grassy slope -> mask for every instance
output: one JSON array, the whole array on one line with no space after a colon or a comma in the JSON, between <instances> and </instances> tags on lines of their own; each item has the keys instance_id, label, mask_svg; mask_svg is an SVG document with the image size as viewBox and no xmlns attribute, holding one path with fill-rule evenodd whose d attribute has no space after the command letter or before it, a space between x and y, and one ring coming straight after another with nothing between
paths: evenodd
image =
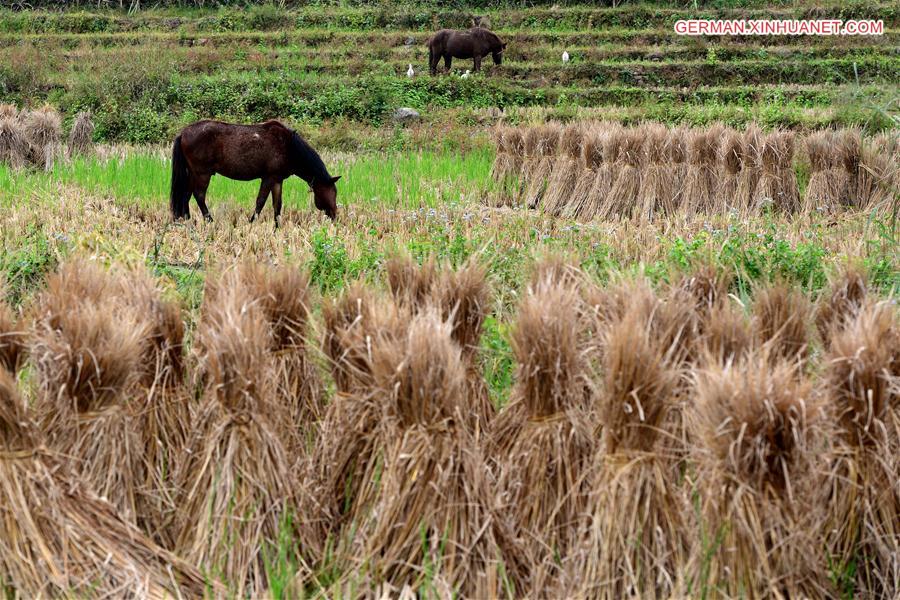
<instances>
[{"instance_id":1,"label":"grassy slope","mask_svg":"<svg viewBox=\"0 0 900 600\"><path fill-rule=\"evenodd\" d=\"M674 36L670 28L676 19L692 16L731 18L802 17L817 14L809 7L696 9L636 4L615 8L569 7L504 8L482 11L510 45L504 65L468 82L452 77L406 79L403 75L409 62L422 74L426 69L425 39L437 26L467 26L474 11L467 9L432 10L420 6L300 8L291 11L259 6L246 11L161 9L129 14L118 12L0 12L0 58L0 89L4 99L28 105L48 100L70 116L79 110L92 110L98 123L97 139L142 143L168 140L180 125L205 116L244 121L280 117L304 127L317 144L340 148L434 147L443 143L464 148L471 144L470 129L492 123L497 117L478 112L490 107L502 107L510 120L522 119L521 109L546 108L539 118L584 115L630 121L646 118L693 123L721 120L737 125L757 119L767 126L810 127L849 123L875 130L889 126L897 95L897 9L887 2L874 5L855 4L828 8L829 16L884 18L889 33L882 38L803 38L771 37L703 39ZM392 132L389 113L398 106L411 106L425 112L425 131ZM558 57L567 48L574 60L563 69ZM437 127L444 135L429 135Z\"/></svg>"}]
</instances>

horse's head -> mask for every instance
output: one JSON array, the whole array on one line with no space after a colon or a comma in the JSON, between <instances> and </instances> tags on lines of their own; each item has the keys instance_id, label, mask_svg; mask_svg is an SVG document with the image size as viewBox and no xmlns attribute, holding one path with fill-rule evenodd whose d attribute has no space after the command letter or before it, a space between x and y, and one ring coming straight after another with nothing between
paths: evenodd
<instances>
[{"instance_id":1,"label":"horse's head","mask_svg":"<svg viewBox=\"0 0 900 600\"><path fill-rule=\"evenodd\" d=\"M492 50L492 57L495 65L502 65L502 54L508 44L501 42Z\"/></svg>"},{"instance_id":2,"label":"horse's head","mask_svg":"<svg viewBox=\"0 0 900 600\"><path fill-rule=\"evenodd\" d=\"M330 219L335 220L337 212L337 201L336 203L337 191L335 182L339 180L341 176L337 176L326 180L318 181L313 181L311 186L314 196L314 201L316 208L323 211Z\"/></svg>"}]
</instances>

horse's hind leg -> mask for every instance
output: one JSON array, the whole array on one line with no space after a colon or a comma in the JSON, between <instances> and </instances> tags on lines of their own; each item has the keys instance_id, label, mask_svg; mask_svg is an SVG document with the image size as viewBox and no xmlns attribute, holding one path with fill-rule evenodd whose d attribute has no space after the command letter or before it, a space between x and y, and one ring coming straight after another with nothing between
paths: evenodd
<instances>
[{"instance_id":1,"label":"horse's hind leg","mask_svg":"<svg viewBox=\"0 0 900 600\"><path fill-rule=\"evenodd\" d=\"M478 72L479 72L481 68L482 58L481 56L475 55L474 57L474 61L473 72L477 73Z\"/></svg>"},{"instance_id":2,"label":"horse's hind leg","mask_svg":"<svg viewBox=\"0 0 900 600\"><path fill-rule=\"evenodd\" d=\"M199 207L204 219L208 222L213 221L205 202L205 198L211 178L211 174L198 174L192 176L192 180L191 185L193 190L193 194Z\"/></svg>"},{"instance_id":3,"label":"horse's hind leg","mask_svg":"<svg viewBox=\"0 0 900 600\"><path fill-rule=\"evenodd\" d=\"M451 69L452 61L452 57L449 53L444 56L444 62L446 71L449 75Z\"/></svg>"},{"instance_id":4,"label":"horse's hind leg","mask_svg":"<svg viewBox=\"0 0 900 600\"><path fill-rule=\"evenodd\" d=\"M282 181L277 181L272 186L272 196L275 224L275 228L278 229L280 222L280 217L282 206Z\"/></svg>"},{"instance_id":5,"label":"horse's hind leg","mask_svg":"<svg viewBox=\"0 0 900 600\"><path fill-rule=\"evenodd\" d=\"M272 189L273 182L265 178L261 182L261 184L256 201L256 206L254 214L250 217L250 222L253 223L260 214L263 209L268 196Z\"/></svg>"}]
</instances>

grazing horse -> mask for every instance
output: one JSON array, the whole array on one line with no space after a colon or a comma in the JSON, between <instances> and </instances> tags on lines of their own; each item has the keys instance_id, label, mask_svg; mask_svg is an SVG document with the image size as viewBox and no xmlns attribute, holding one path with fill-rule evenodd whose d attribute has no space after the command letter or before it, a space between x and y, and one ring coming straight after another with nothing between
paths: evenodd
<instances>
[{"instance_id":1,"label":"grazing horse","mask_svg":"<svg viewBox=\"0 0 900 600\"><path fill-rule=\"evenodd\" d=\"M474 27L466 31L460 31L444 29L437 32L428 40L427 45L429 49L429 63L431 74L436 75L438 62L443 57L446 70L449 72L453 58L474 58L474 72L480 71L482 58L491 53L495 65L500 65L502 61L502 53L507 45L495 33L480 27Z\"/></svg>"},{"instance_id":2,"label":"grazing horse","mask_svg":"<svg viewBox=\"0 0 900 600\"><path fill-rule=\"evenodd\" d=\"M242 125L210 120L202 120L185 127L175 139L173 149L170 207L174 220L190 218L189 204L192 193L206 221L212 220L205 202L206 194L212 175L219 174L231 179L246 181L261 179L255 211L250 220L252 222L259 216L271 192L277 229L282 205L282 181L294 174L308 183L314 195L315 206L333 220L336 218L336 182L340 177L332 177L317 152L294 131L273 119L260 124Z\"/></svg>"}]
</instances>

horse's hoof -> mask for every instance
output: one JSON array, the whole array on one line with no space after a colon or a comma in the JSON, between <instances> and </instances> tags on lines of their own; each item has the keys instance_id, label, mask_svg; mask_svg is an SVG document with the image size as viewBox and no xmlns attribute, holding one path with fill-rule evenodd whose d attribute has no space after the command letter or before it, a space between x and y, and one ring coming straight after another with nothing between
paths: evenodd
<instances>
[{"instance_id":1,"label":"horse's hoof","mask_svg":"<svg viewBox=\"0 0 900 600\"><path fill-rule=\"evenodd\" d=\"M207 223L212 223L213 221L212 217L210 215L206 215L205 214L204 219Z\"/></svg>"}]
</instances>

